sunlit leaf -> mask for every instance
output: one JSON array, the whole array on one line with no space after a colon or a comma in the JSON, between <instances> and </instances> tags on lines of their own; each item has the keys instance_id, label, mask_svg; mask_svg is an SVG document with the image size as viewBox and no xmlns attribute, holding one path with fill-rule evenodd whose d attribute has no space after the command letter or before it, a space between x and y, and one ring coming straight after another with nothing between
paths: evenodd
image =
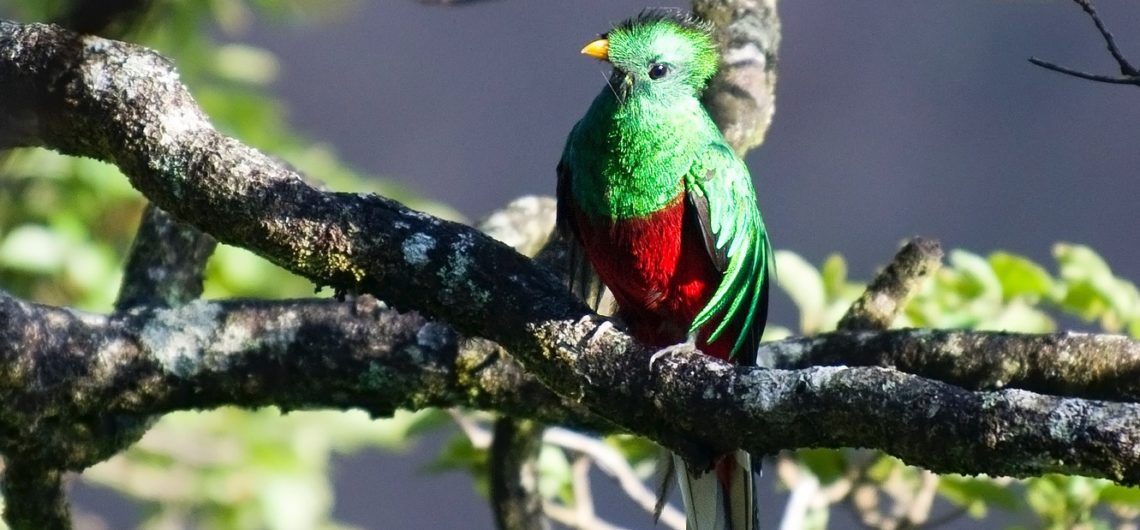
<instances>
[{"instance_id":1,"label":"sunlit leaf","mask_svg":"<svg viewBox=\"0 0 1140 530\"><path fill-rule=\"evenodd\" d=\"M994 273L1000 281L1004 297L1007 299L1019 296L1028 296L1043 297L1049 295L1054 286L1052 277L1044 268L1028 259L1008 252L999 251L991 254L988 259Z\"/></svg>"},{"instance_id":2,"label":"sunlit leaf","mask_svg":"<svg viewBox=\"0 0 1140 530\"><path fill-rule=\"evenodd\" d=\"M798 255L788 251L778 250L775 254L776 267L779 271L779 286L789 295L800 311L801 323L801 329L807 333L818 329L822 318L822 312L826 302L823 280L818 270Z\"/></svg>"}]
</instances>

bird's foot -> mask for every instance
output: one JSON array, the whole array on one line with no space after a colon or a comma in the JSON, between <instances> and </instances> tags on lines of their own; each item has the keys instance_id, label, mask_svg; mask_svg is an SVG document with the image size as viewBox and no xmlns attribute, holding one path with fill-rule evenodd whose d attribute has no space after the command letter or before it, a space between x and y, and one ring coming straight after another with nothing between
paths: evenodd
<instances>
[{"instance_id":1,"label":"bird's foot","mask_svg":"<svg viewBox=\"0 0 1140 530\"><path fill-rule=\"evenodd\" d=\"M686 341L670 346L666 347L655 352L649 359L649 368L652 370L654 363L659 359L664 356L680 353L700 352L693 341Z\"/></svg>"},{"instance_id":2,"label":"bird's foot","mask_svg":"<svg viewBox=\"0 0 1140 530\"><path fill-rule=\"evenodd\" d=\"M594 330L587 342L588 346L593 347L604 335L607 332L614 328L613 323L609 320L603 320Z\"/></svg>"}]
</instances>

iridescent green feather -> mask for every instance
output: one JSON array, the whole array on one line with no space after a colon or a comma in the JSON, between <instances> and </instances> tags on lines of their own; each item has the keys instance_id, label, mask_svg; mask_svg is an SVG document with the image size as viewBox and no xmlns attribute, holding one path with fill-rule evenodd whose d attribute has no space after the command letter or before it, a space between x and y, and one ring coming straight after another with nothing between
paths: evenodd
<instances>
[{"instance_id":1,"label":"iridescent green feather","mask_svg":"<svg viewBox=\"0 0 1140 530\"><path fill-rule=\"evenodd\" d=\"M746 165L722 142L714 142L698 156L685 178L686 191L704 198L708 205L708 225L718 250L725 250L726 264L722 280L713 296L692 322L689 332L694 334L719 316L720 323L709 336L709 343L717 341L731 323L742 316L744 320L741 330L749 330L763 309L759 303L764 282L767 278L772 254L766 229L755 202L755 193ZM732 351L734 358L745 343L748 333L741 333L736 339Z\"/></svg>"}]
</instances>

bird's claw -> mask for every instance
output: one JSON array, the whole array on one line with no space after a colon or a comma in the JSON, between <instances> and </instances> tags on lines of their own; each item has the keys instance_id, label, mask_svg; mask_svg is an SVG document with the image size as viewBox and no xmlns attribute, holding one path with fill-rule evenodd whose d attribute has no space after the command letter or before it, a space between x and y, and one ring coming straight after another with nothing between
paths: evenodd
<instances>
[{"instance_id":1,"label":"bird's claw","mask_svg":"<svg viewBox=\"0 0 1140 530\"><path fill-rule=\"evenodd\" d=\"M649 368L652 370L654 363L663 356L686 352L691 352L698 351L694 343L687 341L666 347L655 352L649 359Z\"/></svg>"},{"instance_id":2,"label":"bird's claw","mask_svg":"<svg viewBox=\"0 0 1140 530\"><path fill-rule=\"evenodd\" d=\"M605 333L613 328L613 323L608 320L603 320L594 330L587 342L588 346L593 347L602 337Z\"/></svg>"}]
</instances>

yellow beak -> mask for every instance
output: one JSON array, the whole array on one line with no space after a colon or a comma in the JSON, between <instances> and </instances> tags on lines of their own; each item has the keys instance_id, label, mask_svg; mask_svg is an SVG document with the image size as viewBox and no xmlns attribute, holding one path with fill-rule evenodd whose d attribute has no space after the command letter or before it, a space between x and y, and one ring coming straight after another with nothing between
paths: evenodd
<instances>
[{"instance_id":1,"label":"yellow beak","mask_svg":"<svg viewBox=\"0 0 1140 530\"><path fill-rule=\"evenodd\" d=\"M581 51L581 53L604 61L608 61L609 47L609 43L607 39L601 38L587 44Z\"/></svg>"}]
</instances>

